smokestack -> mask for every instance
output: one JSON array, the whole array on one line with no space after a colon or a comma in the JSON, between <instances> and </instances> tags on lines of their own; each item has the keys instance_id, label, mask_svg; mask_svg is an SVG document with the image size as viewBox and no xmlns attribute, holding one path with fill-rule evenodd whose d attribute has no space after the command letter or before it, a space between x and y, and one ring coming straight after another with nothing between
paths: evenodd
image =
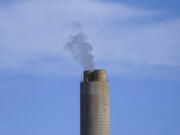
<instances>
[{"instance_id":1,"label":"smokestack","mask_svg":"<svg viewBox=\"0 0 180 135\"><path fill-rule=\"evenodd\" d=\"M81 122L81 135L109 135L110 130L109 127L110 114L109 113L109 92L108 83L106 79L106 75L105 70L85 70L83 74L83 81L81 82L80 97L81 97L80 102L80 106L81 110L80 111L81 115L80 116L81 120L80 124Z\"/></svg>"}]
</instances>

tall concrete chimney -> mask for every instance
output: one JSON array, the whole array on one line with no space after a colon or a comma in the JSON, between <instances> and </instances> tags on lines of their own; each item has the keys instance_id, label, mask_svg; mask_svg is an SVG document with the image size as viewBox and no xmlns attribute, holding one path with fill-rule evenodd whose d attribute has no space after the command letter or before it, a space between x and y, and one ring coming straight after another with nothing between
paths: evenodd
<instances>
[{"instance_id":1,"label":"tall concrete chimney","mask_svg":"<svg viewBox=\"0 0 180 135\"><path fill-rule=\"evenodd\" d=\"M81 111L80 109L81 116L80 114L81 122L81 127L80 134L83 135L109 135L109 121L110 117L109 110L109 92L108 83L106 79L106 75L105 70L85 70L83 74L83 81L81 82L80 99L80 105Z\"/></svg>"}]
</instances>

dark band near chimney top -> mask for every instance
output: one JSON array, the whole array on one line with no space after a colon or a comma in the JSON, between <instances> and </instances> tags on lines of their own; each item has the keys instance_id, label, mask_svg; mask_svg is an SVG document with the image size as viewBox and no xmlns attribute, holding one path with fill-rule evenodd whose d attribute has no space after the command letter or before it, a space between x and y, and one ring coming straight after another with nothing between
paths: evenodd
<instances>
[{"instance_id":1,"label":"dark band near chimney top","mask_svg":"<svg viewBox=\"0 0 180 135\"><path fill-rule=\"evenodd\" d=\"M102 69L98 70L85 70L83 73L84 82L89 81L106 81L106 74L105 70L100 70Z\"/></svg>"}]
</instances>

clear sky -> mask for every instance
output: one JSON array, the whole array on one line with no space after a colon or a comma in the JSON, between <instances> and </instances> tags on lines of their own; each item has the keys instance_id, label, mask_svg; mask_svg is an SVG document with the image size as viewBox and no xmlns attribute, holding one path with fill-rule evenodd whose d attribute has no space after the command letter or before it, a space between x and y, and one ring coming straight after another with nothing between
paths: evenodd
<instances>
[{"instance_id":1,"label":"clear sky","mask_svg":"<svg viewBox=\"0 0 180 135\"><path fill-rule=\"evenodd\" d=\"M93 53L96 68L102 68L107 70L108 78L110 85L111 119L111 135L180 135L180 40L180 1L176 0L138 0L134 1L130 0L45 0L1 0L0 3L0 135L79 135L79 84L81 80L82 69L79 63L74 60L71 55L63 49L65 44L73 33L72 24L77 23L81 24L89 42L93 47Z\"/></svg>"}]
</instances>

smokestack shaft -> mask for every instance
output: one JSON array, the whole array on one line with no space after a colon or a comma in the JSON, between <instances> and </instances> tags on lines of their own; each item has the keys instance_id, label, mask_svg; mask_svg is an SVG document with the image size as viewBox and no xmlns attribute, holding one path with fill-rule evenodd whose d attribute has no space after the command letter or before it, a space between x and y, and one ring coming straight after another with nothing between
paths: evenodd
<instances>
[{"instance_id":1,"label":"smokestack shaft","mask_svg":"<svg viewBox=\"0 0 180 135\"><path fill-rule=\"evenodd\" d=\"M81 83L81 100L80 98L81 106L81 135L109 135L109 92L108 83L106 80L105 70L94 70L92 71L84 71L84 79Z\"/></svg>"}]
</instances>

